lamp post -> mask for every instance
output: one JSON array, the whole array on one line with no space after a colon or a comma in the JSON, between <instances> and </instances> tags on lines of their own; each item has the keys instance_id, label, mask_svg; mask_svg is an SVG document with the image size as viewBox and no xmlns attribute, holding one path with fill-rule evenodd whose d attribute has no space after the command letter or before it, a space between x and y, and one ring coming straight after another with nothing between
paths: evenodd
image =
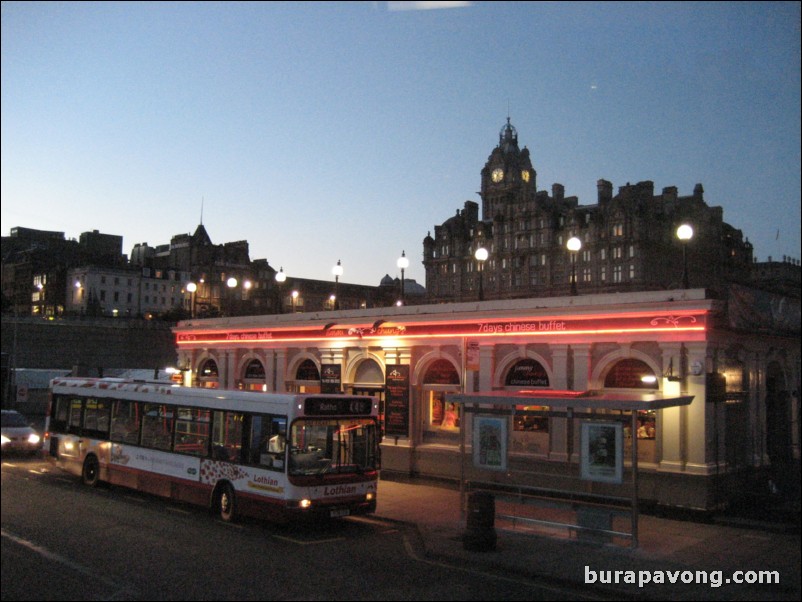
<instances>
[{"instance_id":1,"label":"lamp post","mask_svg":"<svg viewBox=\"0 0 802 602\"><path fill-rule=\"evenodd\" d=\"M339 297L338 288L339 278L343 273L343 268L339 259L338 258L337 264L333 267L332 272L335 277L335 290L333 302L333 309L339 309Z\"/></svg>"},{"instance_id":2,"label":"lamp post","mask_svg":"<svg viewBox=\"0 0 802 602\"><path fill-rule=\"evenodd\" d=\"M566 245L568 250L571 255L571 263L572 267L571 278L571 296L577 296L576 275L576 256L582 245L580 239L574 236L569 239Z\"/></svg>"},{"instance_id":3,"label":"lamp post","mask_svg":"<svg viewBox=\"0 0 802 602\"><path fill-rule=\"evenodd\" d=\"M251 279L245 279L242 283L242 293L238 305L238 311L239 315L252 315L252 302L250 296L250 290L253 285Z\"/></svg>"},{"instance_id":4,"label":"lamp post","mask_svg":"<svg viewBox=\"0 0 802 602\"><path fill-rule=\"evenodd\" d=\"M190 314L191 318L195 318L195 294L197 290L197 286L194 282L190 282L186 285L186 289L190 294Z\"/></svg>"},{"instance_id":5,"label":"lamp post","mask_svg":"<svg viewBox=\"0 0 802 602\"><path fill-rule=\"evenodd\" d=\"M693 228L687 224L682 224L677 229L676 234L679 240L681 241L683 250L683 277L682 281L684 290L689 288L687 254L687 247L688 241L694 236Z\"/></svg>"},{"instance_id":6,"label":"lamp post","mask_svg":"<svg viewBox=\"0 0 802 602\"><path fill-rule=\"evenodd\" d=\"M483 267L484 263L488 258L489 254L487 250L483 247L479 247L475 252L475 257L478 262L479 280L479 299L480 301L484 300L483 281Z\"/></svg>"},{"instance_id":7,"label":"lamp post","mask_svg":"<svg viewBox=\"0 0 802 602\"><path fill-rule=\"evenodd\" d=\"M278 287L278 297L279 301L278 306L278 313L283 313L283 305L282 286L286 280L286 275L283 271L283 267L280 267L280 271L275 274L275 279L277 283Z\"/></svg>"},{"instance_id":8,"label":"lamp post","mask_svg":"<svg viewBox=\"0 0 802 602\"><path fill-rule=\"evenodd\" d=\"M398 268L401 270L401 278L400 301L400 305L404 305L405 299L405 284L404 280L405 270L409 265L409 261L406 257L404 252L402 249L402 254L400 258L398 258L397 263Z\"/></svg>"},{"instance_id":9,"label":"lamp post","mask_svg":"<svg viewBox=\"0 0 802 602\"><path fill-rule=\"evenodd\" d=\"M229 277L226 282L228 288L228 292L227 297L229 305L228 315L233 315L233 290L238 284L238 280L234 277Z\"/></svg>"}]
</instances>

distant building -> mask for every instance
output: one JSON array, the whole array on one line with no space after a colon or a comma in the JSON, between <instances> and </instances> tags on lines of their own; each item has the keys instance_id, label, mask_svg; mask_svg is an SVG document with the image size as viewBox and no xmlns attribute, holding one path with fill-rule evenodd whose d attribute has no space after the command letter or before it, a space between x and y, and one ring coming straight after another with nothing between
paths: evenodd
<instances>
[{"instance_id":1,"label":"distant building","mask_svg":"<svg viewBox=\"0 0 802 602\"><path fill-rule=\"evenodd\" d=\"M186 284L189 280L189 274L185 272L132 267L108 268L90 266L70 269L67 273L69 286L65 308L68 313L95 316L126 317L154 317L184 306Z\"/></svg>"},{"instance_id":2,"label":"distant building","mask_svg":"<svg viewBox=\"0 0 802 602\"><path fill-rule=\"evenodd\" d=\"M576 196L566 196L563 184L553 184L551 193L537 188L537 176L527 148L519 149L517 132L508 119L499 136L499 141L481 171L481 217L478 203L470 201L423 240L427 291L431 302L445 302L536 297L579 294L660 290L683 288L685 277L689 287L702 287L721 292L728 283L757 283L772 289L772 281L762 276L755 280L755 274L765 274L759 264L753 264L753 248L742 232L723 221L723 208L706 205L702 184L697 184L690 196L680 196L676 187L669 186L656 195L651 180L622 186L614 196L612 183L602 179L597 182L598 196L594 205L580 205ZM795 269L783 273L782 278L799 297L800 273L798 260ZM693 237L684 243L677 238L677 228L682 224L692 225ZM570 238L577 237L581 247L573 253L566 248ZM478 262L474 254L481 247L489 252L486 261Z\"/></svg>"},{"instance_id":3,"label":"distant building","mask_svg":"<svg viewBox=\"0 0 802 602\"><path fill-rule=\"evenodd\" d=\"M250 260L248 241L238 241L214 245L203 225L199 225L194 234L175 235L168 246L150 247L145 243L137 244L131 252L132 263L160 270L173 270L188 274L192 286L185 290L184 308L190 316L203 318L230 315L251 315L331 310L337 305L340 309L373 307L392 304L381 287L327 281L291 277L272 267L266 259ZM276 280L279 273L284 277L283 281Z\"/></svg>"},{"instance_id":4,"label":"distant building","mask_svg":"<svg viewBox=\"0 0 802 602\"><path fill-rule=\"evenodd\" d=\"M175 320L185 318L267 314L390 306L399 300L400 280L376 286L360 285L332 280L326 281L290 277L270 265L266 259L251 260L247 240L214 244L202 223L193 234L174 235L169 244L151 246L146 243L135 243L128 260L122 252L122 237L93 231L82 233L79 240L66 240L63 232L51 232L18 227L11 230L11 236L3 237L2 262L3 311L23 316L58 317L62 316L159 317ZM413 280L405 280L406 304L420 302L426 291Z\"/></svg>"},{"instance_id":5,"label":"distant building","mask_svg":"<svg viewBox=\"0 0 802 602\"><path fill-rule=\"evenodd\" d=\"M29 315L45 317L61 316L65 311L68 290L67 271L75 266L99 266L109 268L124 268L127 264L127 258L122 252L122 236L102 234L96 231L82 233L79 240L67 240L62 232L41 231L28 228L16 227L11 230L10 236L2 238L2 280L3 310L23 316Z\"/></svg>"}]
</instances>

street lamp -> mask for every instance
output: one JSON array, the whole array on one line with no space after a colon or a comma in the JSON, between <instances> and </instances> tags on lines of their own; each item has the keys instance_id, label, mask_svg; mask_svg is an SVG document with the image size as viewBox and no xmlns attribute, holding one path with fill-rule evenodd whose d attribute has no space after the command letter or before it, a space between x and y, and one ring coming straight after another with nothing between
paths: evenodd
<instances>
[{"instance_id":1,"label":"street lamp","mask_svg":"<svg viewBox=\"0 0 802 602\"><path fill-rule=\"evenodd\" d=\"M197 290L197 286L194 282L190 282L186 285L186 289L190 294L191 298L190 309L190 314L191 318L195 318L195 294Z\"/></svg>"},{"instance_id":2,"label":"street lamp","mask_svg":"<svg viewBox=\"0 0 802 602\"><path fill-rule=\"evenodd\" d=\"M229 315L233 315L234 312L232 311L234 303L233 300L233 290L238 284L238 280L234 277L229 277L226 282L227 286L229 290L227 297L229 305Z\"/></svg>"},{"instance_id":3,"label":"street lamp","mask_svg":"<svg viewBox=\"0 0 802 602\"><path fill-rule=\"evenodd\" d=\"M574 236L569 239L566 245L568 250L571 254L571 263L572 267L571 280L571 296L577 296L576 275L576 256L582 245L581 240L577 237Z\"/></svg>"},{"instance_id":4,"label":"street lamp","mask_svg":"<svg viewBox=\"0 0 802 602\"><path fill-rule=\"evenodd\" d=\"M283 313L283 307L282 286L286 279L286 275L283 271L283 267L280 267L280 271L275 274L275 279L277 283L278 287L279 307L279 313Z\"/></svg>"},{"instance_id":5,"label":"street lamp","mask_svg":"<svg viewBox=\"0 0 802 602\"><path fill-rule=\"evenodd\" d=\"M242 282L242 293L239 300L239 304L238 313L241 315L249 315L251 313L251 306L250 291L253 285L252 280L247 279Z\"/></svg>"},{"instance_id":6,"label":"street lamp","mask_svg":"<svg viewBox=\"0 0 802 602\"><path fill-rule=\"evenodd\" d=\"M484 263L488 258L489 254L487 250L483 247L479 247L475 252L475 257L478 262L479 280L479 299L480 301L484 300L483 281L483 267Z\"/></svg>"},{"instance_id":7,"label":"street lamp","mask_svg":"<svg viewBox=\"0 0 802 602\"><path fill-rule=\"evenodd\" d=\"M339 259L338 258L337 264L333 267L332 272L335 277L335 290L334 297L333 301L334 309L339 309L339 299L338 288L339 278L343 273L343 268Z\"/></svg>"},{"instance_id":8,"label":"street lamp","mask_svg":"<svg viewBox=\"0 0 802 602\"><path fill-rule=\"evenodd\" d=\"M693 228L687 224L682 224L677 229L676 234L679 240L681 241L683 249L683 289L689 289L688 274L687 251L688 241L694 236Z\"/></svg>"},{"instance_id":9,"label":"street lamp","mask_svg":"<svg viewBox=\"0 0 802 602\"><path fill-rule=\"evenodd\" d=\"M398 268L401 270L401 278L400 305L404 304L405 289L404 284L404 278L405 270L409 265L409 261L406 257L404 252L402 249L402 254L400 258L398 258L397 263Z\"/></svg>"}]
</instances>

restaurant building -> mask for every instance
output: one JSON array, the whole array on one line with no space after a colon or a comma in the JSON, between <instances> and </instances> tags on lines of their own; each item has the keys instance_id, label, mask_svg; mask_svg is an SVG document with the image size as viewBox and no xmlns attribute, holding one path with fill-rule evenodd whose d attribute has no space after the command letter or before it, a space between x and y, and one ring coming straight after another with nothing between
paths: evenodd
<instances>
[{"instance_id":1,"label":"restaurant building","mask_svg":"<svg viewBox=\"0 0 802 602\"><path fill-rule=\"evenodd\" d=\"M348 393L377 396L382 402L382 474L459 480L463 420L461 405L448 402L447 394L500 391L647 392L694 397L690 405L638 413L635 431L626 428L625 439L638 438L639 498L658 505L707 510L726 504L738 484L759 474L780 478L776 471L799 460L799 302L736 286L726 299L712 297L703 289L672 290L506 300L183 321L175 329L180 367L189 386L283 392ZM568 420L552 414L509 416L509 457L532 468L522 477L532 486L548 486L549 475L571 469L577 459Z\"/></svg>"}]
</instances>

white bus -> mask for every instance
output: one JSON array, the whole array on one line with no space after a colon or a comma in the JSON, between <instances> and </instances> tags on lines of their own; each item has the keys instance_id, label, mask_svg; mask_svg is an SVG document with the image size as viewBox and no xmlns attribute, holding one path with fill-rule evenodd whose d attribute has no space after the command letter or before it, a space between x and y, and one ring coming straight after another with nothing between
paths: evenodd
<instances>
[{"instance_id":1,"label":"white bus","mask_svg":"<svg viewBox=\"0 0 802 602\"><path fill-rule=\"evenodd\" d=\"M259 516L285 521L300 515L335 517L375 512L379 463L378 403L373 397L344 395L273 394L232 390L190 388L174 385L115 379L64 378L52 379L45 448L49 459L62 469L81 477L85 485L94 486L102 481L209 507L225 521L233 521L238 515Z\"/></svg>"}]
</instances>

